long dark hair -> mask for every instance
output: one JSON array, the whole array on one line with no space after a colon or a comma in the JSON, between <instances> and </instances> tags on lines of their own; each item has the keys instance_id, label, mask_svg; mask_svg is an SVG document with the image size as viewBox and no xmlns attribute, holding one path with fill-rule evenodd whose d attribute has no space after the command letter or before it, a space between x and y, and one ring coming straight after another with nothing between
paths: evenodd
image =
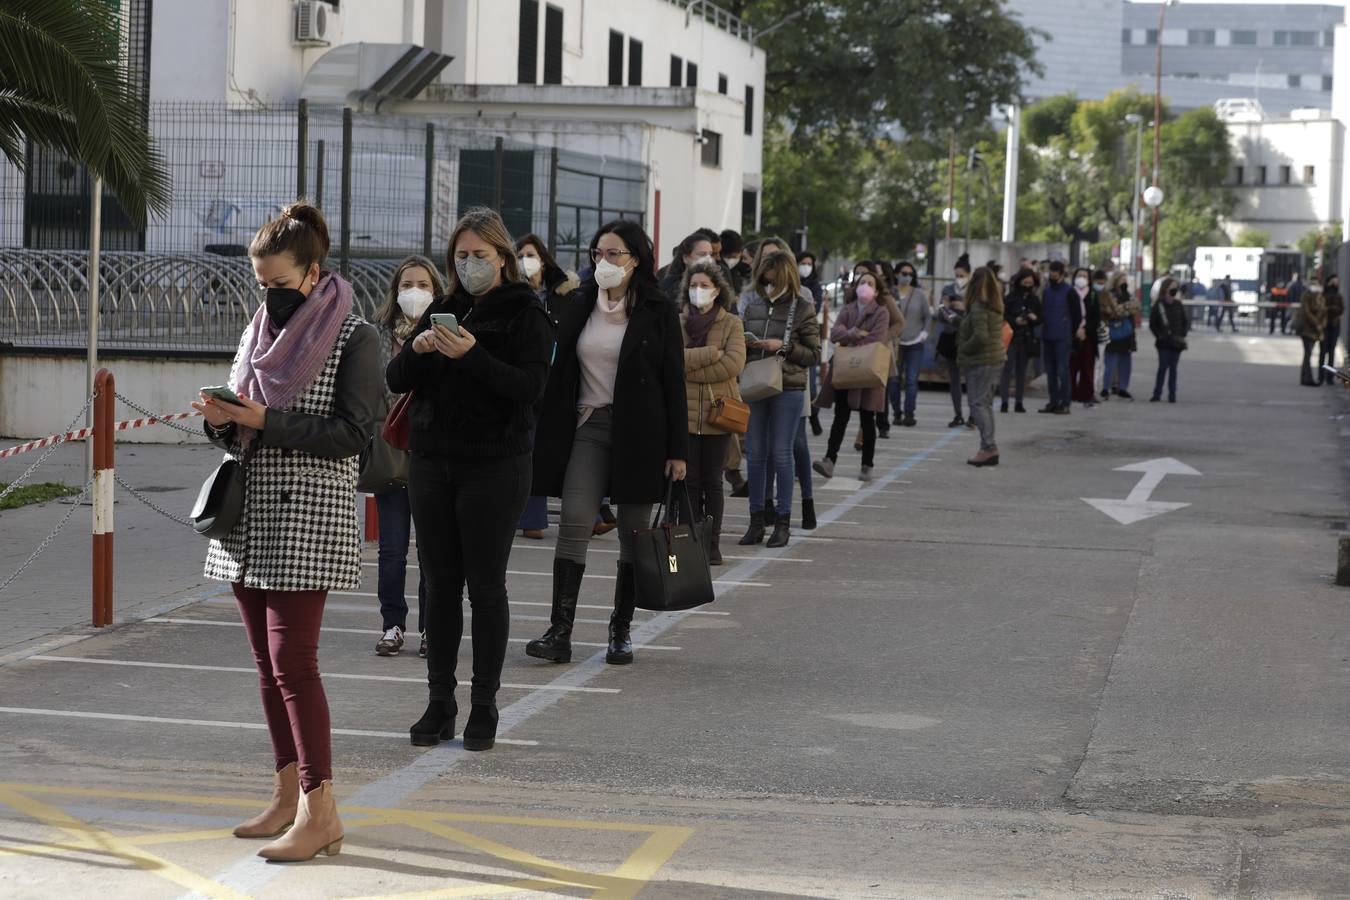
<instances>
[{"instance_id":1,"label":"long dark hair","mask_svg":"<svg viewBox=\"0 0 1350 900\"><path fill-rule=\"evenodd\" d=\"M529 233L517 239L516 246L517 255L527 245L532 246L538 255L541 263L541 284L549 290L554 290L560 284L566 281L568 277L566 273L557 263L541 237L533 233Z\"/></svg>"},{"instance_id":2,"label":"long dark hair","mask_svg":"<svg viewBox=\"0 0 1350 900\"><path fill-rule=\"evenodd\" d=\"M607 234L614 234L623 242L636 264L630 279L629 289L625 301L625 313L630 316L637 305L650 302L661 302L665 299L656 276L656 263L652 241L641 225L633 221L620 219L603 224L590 242L588 258L592 258L601 237ZM594 276L595 266L593 262L590 274L581 289L592 304L598 295L599 289Z\"/></svg>"}]
</instances>

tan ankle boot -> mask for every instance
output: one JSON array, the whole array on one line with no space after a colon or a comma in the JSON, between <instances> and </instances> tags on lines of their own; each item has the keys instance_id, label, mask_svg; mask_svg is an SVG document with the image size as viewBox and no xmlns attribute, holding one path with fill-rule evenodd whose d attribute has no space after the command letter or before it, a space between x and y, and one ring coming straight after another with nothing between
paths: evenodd
<instances>
[{"instance_id":1,"label":"tan ankle boot","mask_svg":"<svg viewBox=\"0 0 1350 900\"><path fill-rule=\"evenodd\" d=\"M344 837L343 827L338 817L331 781L323 781L318 788L300 796L293 827L284 835L261 849L258 855L269 860L293 862L310 860L320 853L332 856L339 854Z\"/></svg>"},{"instance_id":2,"label":"tan ankle boot","mask_svg":"<svg viewBox=\"0 0 1350 900\"><path fill-rule=\"evenodd\" d=\"M297 763L291 763L274 774L274 788L272 797L268 805L262 813L236 827L232 833L239 838L273 838L282 833L294 821L300 794Z\"/></svg>"}]
</instances>

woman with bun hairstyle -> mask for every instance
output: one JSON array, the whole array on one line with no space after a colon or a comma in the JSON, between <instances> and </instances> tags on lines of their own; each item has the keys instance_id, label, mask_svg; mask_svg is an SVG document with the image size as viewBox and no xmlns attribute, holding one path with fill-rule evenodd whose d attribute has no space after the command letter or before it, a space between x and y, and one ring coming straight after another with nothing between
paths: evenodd
<instances>
[{"instance_id":1,"label":"woman with bun hairstyle","mask_svg":"<svg viewBox=\"0 0 1350 900\"><path fill-rule=\"evenodd\" d=\"M637 600L633 558L636 530L649 527L653 504L664 497L667 479L684 479L688 452L687 408L684 375L684 340L676 306L665 297L655 277L656 268L651 240L638 223L619 219L601 227L589 245L594 271L582 287L554 307L558 318L556 354L545 391L536 438L533 493L561 497L561 519L554 561L551 623L544 635L526 645L527 656L562 663L571 661L571 637L596 509L606 495L617 505L619 553L606 663L621 665L634 662L631 625Z\"/></svg>"},{"instance_id":2,"label":"woman with bun hairstyle","mask_svg":"<svg viewBox=\"0 0 1350 900\"><path fill-rule=\"evenodd\" d=\"M375 494L379 524L378 591L382 620L382 635L375 648L377 656L396 657L401 652L407 627L408 605L405 596L407 558L411 535L411 510L407 485L387 487ZM415 255L402 261L393 273L384 303L374 314L373 322L380 334L381 373L409 339L434 298L444 293L443 282L431 260ZM419 656L426 657L426 603L425 580L419 576L418 599ZM386 412L400 397L385 387ZM378 433L373 440L383 441Z\"/></svg>"},{"instance_id":3,"label":"woman with bun hairstyle","mask_svg":"<svg viewBox=\"0 0 1350 900\"><path fill-rule=\"evenodd\" d=\"M239 404L203 394L192 406L203 414L206 437L240 463L246 476L244 505L229 534L210 543L205 568L207 579L231 582L258 672L262 702L275 760L273 796L265 810L233 830L239 838L275 838L258 853L269 860L301 861L340 852L344 834L333 797L329 710L317 663L320 628L328 591L357 589L361 580L361 543L355 504L359 454L367 445L384 398L379 381L379 335L356 312L352 287L338 275L321 269L329 248L328 228L318 209L296 202L259 230L248 247L253 270L264 299L242 336L228 383Z\"/></svg>"},{"instance_id":4,"label":"woman with bun hairstyle","mask_svg":"<svg viewBox=\"0 0 1350 900\"><path fill-rule=\"evenodd\" d=\"M455 670L464 627L463 594L467 584L472 617L471 711L462 733L465 750L480 751L493 748L499 716L495 702L510 631L506 571L514 533L530 487L532 415L547 376L552 337L549 321L532 287L522 279L513 241L497 212L486 208L471 208L461 217L450 237L447 254L447 293L435 301L413 335L385 372L391 391L415 391L409 414L411 508L417 527L428 596L428 707L409 732L413 746L431 746L453 738L457 713ZM432 320L447 313L456 317L453 326Z\"/></svg>"}]
</instances>

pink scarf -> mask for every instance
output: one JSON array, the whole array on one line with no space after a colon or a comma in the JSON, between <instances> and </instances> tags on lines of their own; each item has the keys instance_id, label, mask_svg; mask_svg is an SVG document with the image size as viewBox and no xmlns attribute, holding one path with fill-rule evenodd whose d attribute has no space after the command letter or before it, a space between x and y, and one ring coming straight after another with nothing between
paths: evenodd
<instances>
[{"instance_id":1,"label":"pink scarf","mask_svg":"<svg viewBox=\"0 0 1350 900\"><path fill-rule=\"evenodd\" d=\"M270 408L286 409L311 386L331 352L345 320L353 308L354 298L351 286L337 274L327 273L318 282L284 327L279 330L267 315L265 304L260 305L245 333L234 390ZM237 431L241 446L248 447L257 433L254 429L241 426Z\"/></svg>"}]
</instances>

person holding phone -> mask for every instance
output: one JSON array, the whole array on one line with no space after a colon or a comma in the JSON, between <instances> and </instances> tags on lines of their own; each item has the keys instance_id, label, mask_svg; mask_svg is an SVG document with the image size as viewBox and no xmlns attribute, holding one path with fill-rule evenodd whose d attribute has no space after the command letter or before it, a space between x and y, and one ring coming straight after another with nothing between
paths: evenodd
<instances>
[{"instance_id":1,"label":"person holding phone","mask_svg":"<svg viewBox=\"0 0 1350 900\"><path fill-rule=\"evenodd\" d=\"M472 617L471 711L462 733L465 750L482 751L494 746L498 720L496 701L510 631L506 571L515 529L530 489L532 412L546 381L552 344L552 327L531 286L523 277L513 241L498 213L482 207L468 210L457 223L447 245L447 292L432 303L429 313L385 371L389 388L396 392L415 391L409 414L411 507L421 543L435 550L421 555L428 596L428 707L409 731L413 746L430 746L453 739L457 714L456 665L464 628L463 593L467 584Z\"/></svg>"},{"instance_id":2,"label":"person holding phone","mask_svg":"<svg viewBox=\"0 0 1350 900\"><path fill-rule=\"evenodd\" d=\"M193 407L204 415L206 436L243 465L246 493L240 518L227 536L210 542L205 567L206 578L231 583L259 675L262 702L275 760L273 799L261 813L233 830L237 838L277 838L258 852L269 860L301 861L340 851L344 833L333 798L329 711L316 657L327 592L358 589L361 579L361 543L355 504L358 456L370 439L383 399L379 381L379 335L357 313L351 285L322 266L330 246L327 226L318 208L294 202L258 231L248 248L252 267L264 297L240 341L229 383L239 403L203 392Z\"/></svg>"},{"instance_id":3,"label":"person holding phone","mask_svg":"<svg viewBox=\"0 0 1350 900\"><path fill-rule=\"evenodd\" d=\"M1155 299L1151 308L1149 325L1150 331L1155 336L1155 344L1158 354L1158 366L1154 389L1150 402L1160 402L1166 380L1169 402L1177 403L1177 370L1181 355L1188 347L1186 339L1191 323L1180 298L1180 285L1172 276L1165 276L1156 282L1152 294Z\"/></svg>"},{"instance_id":4,"label":"person holding phone","mask_svg":"<svg viewBox=\"0 0 1350 900\"><path fill-rule=\"evenodd\" d=\"M409 610L405 594L407 563L412 520L407 484L375 493L379 525L378 576L377 589L382 621L382 635L375 648L376 655L384 657L398 656L403 648ZM410 256L401 262L391 278L383 304L374 313L372 322L380 333L381 373L401 350L436 297L444 293L443 281L431 261L421 256ZM418 603L419 657L426 657L426 581L418 574ZM385 388L386 410L391 409L400 396ZM384 440L377 433L373 440Z\"/></svg>"},{"instance_id":5,"label":"person holding phone","mask_svg":"<svg viewBox=\"0 0 1350 900\"><path fill-rule=\"evenodd\" d=\"M556 306L559 324L555 362L549 376L538 425L533 493L561 497L561 519L553 567L551 626L525 649L530 657L562 663L571 661L571 637L595 511L606 494L617 506L619 553L606 663L620 665L634 662L631 627L636 601L633 555L636 529L649 527L652 505L664 496L667 479L684 480L688 453L687 405L684 376L684 342L677 309L664 295L655 277L656 267L651 239L635 221L615 220L601 227L589 245L594 271L582 287Z\"/></svg>"}]
</instances>

